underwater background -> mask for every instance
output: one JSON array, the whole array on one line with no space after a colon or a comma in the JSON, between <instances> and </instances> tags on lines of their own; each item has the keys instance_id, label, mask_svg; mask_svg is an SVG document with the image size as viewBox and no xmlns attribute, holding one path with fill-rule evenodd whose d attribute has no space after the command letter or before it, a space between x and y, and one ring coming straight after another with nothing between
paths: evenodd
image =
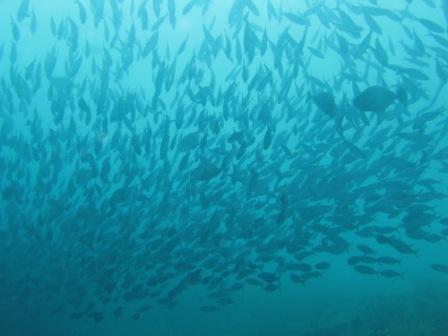
<instances>
[{"instance_id":1,"label":"underwater background","mask_svg":"<svg viewBox=\"0 0 448 336\"><path fill-rule=\"evenodd\" d=\"M0 0L0 283L0 335L258 335L448 335L448 89L448 1L442 0L315 0Z\"/></svg>"}]
</instances>

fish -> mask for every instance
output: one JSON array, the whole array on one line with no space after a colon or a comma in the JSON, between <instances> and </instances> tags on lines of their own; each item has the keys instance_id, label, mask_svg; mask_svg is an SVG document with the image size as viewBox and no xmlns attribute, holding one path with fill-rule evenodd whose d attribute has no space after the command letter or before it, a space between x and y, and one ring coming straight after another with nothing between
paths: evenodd
<instances>
[{"instance_id":1,"label":"fish","mask_svg":"<svg viewBox=\"0 0 448 336\"><path fill-rule=\"evenodd\" d=\"M380 272L380 275L387 278L393 278L398 277L403 278L403 274L398 272L394 270L384 270Z\"/></svg>"},{"instance_id":2,"label":"fish","mask_svg":"<svg viewBox=\"0 0 448 336\"><path fill-rule=\"evenodd\" d=\"M168 10L170 23L173 29L176 27L176 9L174 0L168 0Z\"/></svg>"},{"instance_id":3,"label":"fish","mask_svg":"<svg viewBox=\"0 0 448 336\"><path fill-rule=\"evenodd\" d=\"M397 251L403 254L412 254L417 256L418 251L414 249L408 244L405 243L398 239L384 236L377 236L377 241L383 244L386 244L392 247Z\"/></svg>"},{"instance_id":4,"label":"fish","mask_svg":"<svg viewBox=\"0 0 448 336\"><path fill-rule=\"evenodd\" d=\"M397 94L382 86L370 86L353 99L353 103L358 110L365 112L375 112L379 114L384 113L387 108L398 99L404 104L407 103L403 100L406 99L401 95L398 96Z\"/></svg>"},{"instance_id":5,"label":"fish","mask_svg":"<svg viewBox=\"0 0 448 336\"><path fill-rule=\"evenodd\" d=\"M306 16L302 16L292 13L283 13L283 17L284 16L289 20L294 23L302 26L306 26L310 24L309 20Z\"/></svg>"},{"instance_id":6,"label":"fish","mask_svg":"<svg viewBox=\"0 0 448 336\"><path fill-rule=\"evenodd\" d=\"M448 274L448 265L444 264L430 264L431 268L436 271L441 273L445 273Z\"/></svg>"},{"instance_id":7,"label":"fish","mask_svg":"<svg viewBox=\"0 0 448 336\"><path fill-rule=\"evenodd\" d=\"M276 274L269 272L263 272L259 274L258 273L258 278L259 278L268 283L276 282L278 280L278 276Z\"/></svg>"},{"instance_id":8,"label":"fish","mask_svg":"<svg viewBox=\"0 0 448 336\"><path fill-rule=\"evenodd\" d=\"M326 114L331 117L335 117L337 111L337 107L332 94L328 92L321 92L316 95L312 96L312 99L319 109Z\"/></svg>"},{"instance_id":9,"label":"fish","mask_svg":"<svg viewBox=\"0 0 448 336\"><path fill-rule=\"evenodd\" d=\"M24 20L25 18L29 16L29 14L30 0L22 0L22 1L18 9L16 17L18 22L20 22Z\"/></svg>"},{"instance_id":10,"label":"fish","mask_svg":"<svg viewBox=\"0 0 448 336\"><path fill-rule=\"evenodd\" d=\"M292 281L296 283L299 283L304 284L305 282L305 278L296 274L292 273L290 275L291 282Z\"/></svg>"},{"instance_id":11,"label":"fish","mask_svg":"<svg viewBox=\"0 0 448 336\"><path fill-rule=\"evenodd\" d=\"M395 264L400 264L401 262L402 261L398 259L393 257L383 256L384 257L379 257L377 258L377 262L380 264L386 264L390 265Z\"/></svg>"},{"instance_id":12,"label":"fish","mask_svg":"<svg viewBox=\"0 0 448 336\"><path fill-rule=\"evenodd\" d=\"M358 272L358 273L365 274L369 275L378 274L378 271L370 267L362 265L356 265L355 267L354 265L354 270Z\"/></svg>"},{"instance_id":13,"label":"fish","mask_svg":"<svg viewBox=\"0 0 448 336\"><path fill-rule=\"evenodd\" d=\"M435 22L431 20L424 18L417 18L416 20L423 26L428 30L434 33L443 33L445 32L445 28L444 28Z\"/></svg>"},{"instance_id":14,"label":"fish","mask_svg":"<svg viewBox=\"0 0 448 336\"><path fill-rule=\"evenodd\" d=\"M266 284L264 287L263 287L265 291L269 292L273 292L279 289L278 285L271 283Z\"/></svg>"},{"instance_id":15,"label":"fish","mask_svg":"<svg viewBox=\"0 0 448 336\"><path fill-rule=\"evenodd\" d=\"M219 306L209 305L205 305L207 306L202 306L200 307L200 311L207 313L216 312L220 310Z\"/></svg>"},{"instance_id":16,"label":"fish","mask_svg":"<svg viewBox=\"0 0 448 336\"><path fill-rule=\"evenodd\" d=\"M332 265L328 262L320 262L318 263L317 263L313 266L318 270L325 270L330 268L331 266Z\"/></svg>"},{"instance_id":17,"label":"fish","mask_svg":"<svg viewBox=\"0 0 448 336\"><path fill-rule=\"evenodd\" d=\"M87 11L83 4L79 1L76 1L76 3L78 7L79 13L79 18L82 25L86 24L87 20Z\"/></svg>"},{"instance_id":18,"label":"fish","mask_svg":"<svg viewBox=\"0 0 448 336\"><path fill-rule=\"evenodd\" d=\"M370 247L366 245L362 244L359 244L356 246L359 251L366 255L369 255L377 253Z\"/></svg>"}]
</instances>

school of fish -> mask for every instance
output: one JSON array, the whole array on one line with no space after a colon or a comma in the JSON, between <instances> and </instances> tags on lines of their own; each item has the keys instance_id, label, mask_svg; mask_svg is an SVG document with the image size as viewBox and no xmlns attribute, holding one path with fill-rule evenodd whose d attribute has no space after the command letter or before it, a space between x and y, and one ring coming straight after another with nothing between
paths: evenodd
<instances>
[{"instance_id":1,"label":"school of fish","mask_svg":"<svg viewBox=\"0 0 448 336\"><path fill-rule=\"evenodd\" d=\"M174 307L187 289L198 286L205 290L211 302L198 308L205 313L233 303L235 293L250 285L268 292L278 291L285 280L302 286L330 270L336 257L354 272L388 278L406 277L400 262L406 258L418 258L420 243L445 245L448 236L447 191L448 161L448 117L446 106L448 71L448 1L422 0L433 18L412 11L413 1L399 0L401 11L387 9L377 1L301 1L303 8L281 6L275 0L230 0L218 12L219 1L205 0L73 0L70 14L43 19L36 0L21 0L0 43L0 254L0 297L9 297L31 307L47 301L48 314L64 314L74 319L89 319L100 322L109 316L139 318L158 305ZM428 271L448 276L448 264L425 259ZM29 59L29 45L49 44L43 55ZM321 72L313 70L331 59L333 75L322 66ZM181 32L194 24L200 33ZM187 19L193 16L204 18L202 22ZM46 40L35 37L46 32Z\"/></svg>"}]
</instances>

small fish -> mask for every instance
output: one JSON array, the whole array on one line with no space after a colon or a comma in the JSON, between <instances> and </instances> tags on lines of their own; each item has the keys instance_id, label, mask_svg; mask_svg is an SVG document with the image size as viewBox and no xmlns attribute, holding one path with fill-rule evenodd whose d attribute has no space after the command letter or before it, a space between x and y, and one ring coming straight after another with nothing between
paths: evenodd
<instances>
[{"instance_id":1,"label":"small fish","mask_svg":"<svg viewBox=\"0 0 448 336\"><path fill-rule=\"evenodd\" d=\"M290 276L290 278L293 282L298 283L304 284L305 282L305 278L302 276L296 275L298 274L291 273Z\"/></svg>"},{"instance_id":2,"label":"small fish","mask_svg":"<svg viewBox=\"0 0 448 336\"><path fill-rule=\"evenodd\" d=\"M218 306L210 305L200 306L200 311L209 313L211 312L215 312L219 310L221 308Z\"/></svg>"},{"instance_id":3,"label":"small fish","mask_svg":"<svg viewBox=\"0 0 448 336\"><path fill-rule=\"evenodd\" d=\"M277 281L279 279L277 275L273 273L269 272L263 272L259 274L258 273L258 277L266 282L271 283Z\"/></svg>"},{"instance_id":4,"label":"small fish","mask_svg":"<svg viewBox=\"0 0 448 336\"><path fill-rule=\"evenodd\" d=\"M334 98L332 94L328 92L321 92L314 96L312 96L313 102L317 105L320 110L326 114L331 117L335 117L337 110L337 109Z\"/></svg>"},{"instance_id":5,"label":"small fish","mask_svg":"<svg viewBox=\"0 0 448 336\"><path fill-rule=\"evenodd\" d=\"M300 16L296 14L292 13L283 13L284 16L290 20L290 21L299 25L305 26L310 24L310 22L308 18L304 16Z\"/></svg>"},{"instance_id":6,"label":"small fish","mask_svg":"<svg viewBox=\"0 0 448 336\"><path fill-rule=\"evenodd\" d=\"M395 277L399 277L403 278L403 273L399 273L393 270L384 270L379 273L384 277L391 278Z\"/></svg>"},{"instance_id":7,"label":"small fish","mask_svg":"<svg viewBox=\"0 0 448 336\"><path fill-rule=\"evenodd\" d=\"M265 291L270 292L272 292L279 289L279 286L275 284L271 283L269 283L263 287Z\"/></svg>"},{"instance_id":8,"label":"small fish","mask_svg":"<svg viewBox=\"0 0 448 336\"><path fill-rule=\"evenodd\" d=\"M401 260L398 259L393 257L383 256L385 257L379 257L377 258L377 262L380 264L386 264L390 265L397 264L401 264Z\"/></svg>"},{"instance_id":9,"label":"small fish","mask_svg":"<svg viewBox=\"0 0 448 336\"><path fill-rule=\"evenodd\" d=\"M431 268L438 272L443 273L444 273L448 274L448 265L446 264L430 264Z\"/></svg>"},{"instance_id":10,"label":"small fish","mask_svg":"<svg viewBox=\"0 0 448 336\"><path fill-rule=\"evenodd\" d=\"M24 20L25 18L29 16L29 12L30 0L22 0L22 1L18 9L17 16L17 21L20 22Z\"/></svg>"},{"instance_id":11,"label":"small fish","mask_svg":"<svg viewBox=\"0 0 448 336\"><path fill-rule=\"evenodd\" d=\"M375 254L375 251L373 249L366 245L362 244L358 244L357 247L360 252L363 253L367 255L371 254Z\"/></svg>"},{"instance_id":12,"label":"small fish","mask_svg":"<svg viewBox=\"0 0 448 336\"><path fill-rule=\"evenodd\" d=\"M435 33L441 34L445 33L445 29L441 26L433 21L423 18L418 18L417 21L427 29L432 32Z\"/></svg>"},{"instance_id":13,"label":"small fish","mask_svg":"<svg viewBox=\"0 0 448 336\"><path fill-rule=\"evenodd\" d=\"M356 265L353 269L362 274L366 274L371 275L378 274L378 271L377 271L370 267L362 265Z\"/></svg>"},{"instance_id":14,"label":"small fish","mask_svg":"<svg viewBox=\"0 0 448 336\"><path fill-rule=\"evenodd\" d=\"M319 270L325 270L330 268L331 266L332 265L328 262L319 262L315 264L314 267Z\"/></svg>"}]
</instances>

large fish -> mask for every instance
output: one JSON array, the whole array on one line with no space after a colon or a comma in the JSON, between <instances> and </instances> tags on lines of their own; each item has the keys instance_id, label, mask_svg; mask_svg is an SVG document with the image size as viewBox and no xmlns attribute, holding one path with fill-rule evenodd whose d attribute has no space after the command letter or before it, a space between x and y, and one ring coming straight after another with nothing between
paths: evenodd
<instances>
[{"instance_id":1,"label":"large fish","mask_svg":"<svg viewBox=\"0 0 448 336\"><path fill-rule=\"evenodd\" d=\"M399 92L395 93L383 86L371 86L360 93L359 95L355 97L353 102L356 107L361 111L368 112L384 113L386 109L390 106L397 100L406 105L406 98L405 94L401 89Z\"/></svg>"}]
</instances>

